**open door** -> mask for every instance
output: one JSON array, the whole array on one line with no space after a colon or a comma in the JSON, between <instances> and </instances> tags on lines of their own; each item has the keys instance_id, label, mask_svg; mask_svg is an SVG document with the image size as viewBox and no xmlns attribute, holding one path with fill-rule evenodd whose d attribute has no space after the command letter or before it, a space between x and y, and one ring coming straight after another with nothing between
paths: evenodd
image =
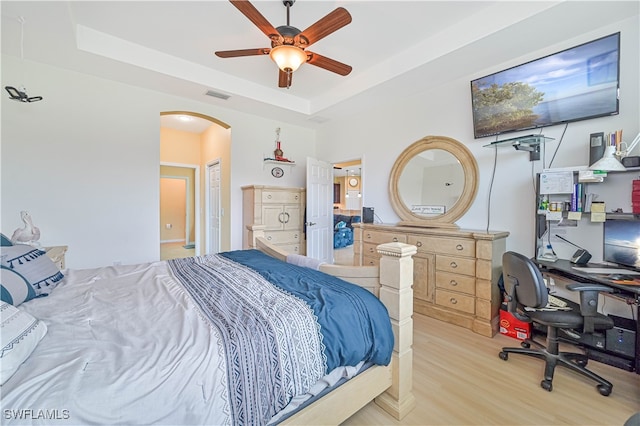
<instances>
[{"instance_id":1,"label":"open door","mask_svg":"<svg viewBox=\"0 0 640 426\"><path fill-rule=\"evenodd\" d=\"M307 183L306 196L306 220L305 224L307 244L306 256L329 263L333 263L333 212L332 208L333 198L333 164L307 157L307 174L306 179Z\"/></svg>"},{"instance_id":2,"label":"open door","mask_svg":"<svg viewBox=\"0 0 640 426\"><path fill-rule=\"evenodd\" d=\"M207 199L208 203L206 227L207 227L206 241L207 245L206 254L215 254L220 252L220 237L221 231L220 227L221 221L221 181L221 167L219 159L211 163L207 164L207 172L208 180L207 185L208 195Z\"/></svg>"}]
</instances>

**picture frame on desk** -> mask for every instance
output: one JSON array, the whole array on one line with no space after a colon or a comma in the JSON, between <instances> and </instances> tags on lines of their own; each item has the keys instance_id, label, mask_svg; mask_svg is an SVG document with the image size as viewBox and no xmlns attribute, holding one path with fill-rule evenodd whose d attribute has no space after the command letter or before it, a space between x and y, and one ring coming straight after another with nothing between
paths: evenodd
<instances>
[{"instance_id":1,"label":"picture frame on desk","mask_svg":"<svg viewBox=\"0 0 640 426\"><path fill-rule=\"evenodd\" d=\"M589 164L590 166L597 161L601 159L604 154L605 147L604 132L599 132L590 134L590 139Z\"/></svg>"}]
</instances>

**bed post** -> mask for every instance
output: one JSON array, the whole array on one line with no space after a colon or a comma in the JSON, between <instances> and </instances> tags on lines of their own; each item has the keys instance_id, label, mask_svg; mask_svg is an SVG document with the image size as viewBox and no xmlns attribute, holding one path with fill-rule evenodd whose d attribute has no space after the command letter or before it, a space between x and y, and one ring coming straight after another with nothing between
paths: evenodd
<instances>
[{"instance_id":1,"label":"bed post","mask_svg":"<svg viewBox=\"0 0 640 426\"><path fill-rule=\"evenodd\" d=\"M392 386L374 400L378 405L398 420L401 419L415 407L415 398L412 392L412 366L413 356L412 352L413 326L412 316L413 312L413 262L412 255L416 254L417 250L415 246L401 243L388 243L377 246L377 250L382 256L380 262L380 299L388 309L395 338L392 362L393 381Z\"/></svg>"},{"instance_id":2,"label":"bed post","mask_svg":"<svg viewBox=\"0 0 640 426\"><path fill-rule=\"evenodd\" d=\"M256 239L265 237L264 231L266 227L265 225L247 225L246 227L248 231L248 239L247 244L250 249L256 248Z\"/></svg>"}]
</instances>

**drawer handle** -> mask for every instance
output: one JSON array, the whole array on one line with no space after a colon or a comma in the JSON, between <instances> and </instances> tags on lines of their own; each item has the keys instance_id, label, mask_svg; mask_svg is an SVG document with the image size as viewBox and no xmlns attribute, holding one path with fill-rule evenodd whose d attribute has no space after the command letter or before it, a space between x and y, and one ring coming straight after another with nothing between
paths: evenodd
<instances>
[{"instance_id":1,"label":"drawer handle","mask_svg":"<svg viewBox=\"0 0 640 426\"><path fill-rule=\"evenodd\" d=\"M298 195L295 195L295 200L298 200L299 196L298 198Z\"/></svg>"},{"instance_id":2,"label":"drawer handle","mask_svg":"<svg viewBox=\"0 0 640 426\"><path fill-rule=\"evenodd\" d=\"M423 245L421 241L418 241L416 244L417 247L422 247L422 245Z\"/></svg>"},{"instance_id":3,"label":"drawer handle","mask_svg":"<svg viewBox=\"0 0 640 426\"><path fill-rule=\"evenodd\" d=\"M457 300L456 299L452 297L452 298L449 299L450 303L454 305L457 304Z\"/></svg>"},{"instance_id":4,"label":"drawer handle","mask_svg":"<svg viewBox=\"0 0 640 426\"><path fill-rule=\"evenodd\" d=\"M456 250L460 251L463 250L463 246L461 244L457 244L456 246Z\"/></svg>"},{"instance_id":5,"label":"drawer handle","mask_svg":"<svg viewBox=\"0 0 640 426\"><path fill-rule=\"evenodd\" d=\"M374 253L374 249L371 247L370 246L369 251L370 253Z\"/></svg>"},{"instance_id":6,"label":"drawer handle","mask_svg":"<svg viewBox=\"0 0 640 426\"><path fill-rule=\"evenodd\" d=\"M271 238L273 237L269 236L268 235L267 240L271 241L273 239Z\"/></svg>"},{"instance_id":7,"label":"drawer handle","mask_svg":"<svg viewBox=\"0 0 640 426\"><path fill-rule=\"evenodd\" d=\"M267 198L270 199L272 198L272 195L267 195Z\"/></svg>"},{"instance_id":8,"label":"drawer handle","mask_svg":"<svg viewBox=\"0 0 640 426\"><path fill-rule=\"evenodd\" d=\"M452 268L456 268L459 266L456 264L457 263L452 261L450 264L450 265Z\"/></svg>"},{"instance_id":9,"label":"drawer handle","mask_svg":"<svg viewBox=\"0 0 640 426\"><path fill-rule=\"evenodd\" d=\"M372 261L369 261L369 265L373 266L376 264Z\"/></svg>"},{"instance_id":10,"label":"drawer handle","mask_svg":"<svg viewBox=\"0 0 640 426\"><path fill-rule=\"evenodd\" d=\"M372 237L371 234L367 234L366 238L369 239L373 238Z\"/></svg>"},{"instance_id":11,"label":"drawer handle","mask_svg":"<svg viewBox=\"0 0 640 426\"><path fill-rule=\"evenodd\" d=\"M284 212L284 215L286 215L286 218L285 223L288 223L290 219L290 216L288 212Z\"/></svg>"},{"instance_id":12,"label":"drawer handle","mask_svg":"<svg viewBox=\"0 0 640 426\"><path fill-rule=\"evenodd\" d=\"M458 285L457 281L453 280L451 280L450 283L451 286L456 286Z\"/></svg>"},{"instance_id":13,"label":"drawer handle","mask_svg":"<svg viewBox=\"0 0 640 426\"><path fill-rule=\"evenodd\" d=\"M398 242L398 238L396 237L394 237L393 240L393 242Z\"/></svg>"},{"instance_id":14,"label":"drawer handle","mask_svg":"<svg viewBox=\"0 0 640 426\"><path fill-rule=\"evenodd\" d=\"M298 234L294 234L294 239L298 239Z\"/></svg>"}]
</instances>

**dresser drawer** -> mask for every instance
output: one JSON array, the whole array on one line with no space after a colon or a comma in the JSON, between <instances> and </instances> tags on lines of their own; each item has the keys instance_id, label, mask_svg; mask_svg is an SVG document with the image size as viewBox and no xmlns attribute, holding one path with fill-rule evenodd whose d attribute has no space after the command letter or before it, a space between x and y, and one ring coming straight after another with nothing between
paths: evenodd
<instances>
[{"instance_id":1,"label":"dresser drawer","mask_svg":"<svg viewBox=\"0 0 640 426\"><path fill-rule=\"evenodd\" d=\"M475 259L456 257L452 256L438 255L436 257L436 270L441 271L450 272L472 276L475 276Z\"/></svg>"},{"instance_id":2,"label":"dresser drawer","mask_svg":"<svg viewBox=\"0 0 640 426\"><path fill-rule=\"evenodd\" d=\"M424 236L414 235L407 235L407 244L413 245L417 247L417 251L423 253L433 253L434 250L429 250L429 246L427 242L428 238Z\"/></svg>"},{"instance_id":3,"label":"dresser drawer","mask_svg":"<svg viewBox=\"0 0 640 426\"><path fill-rule=\"evenodd\" d=\"M426 250L440 254L449 254L457 256L462 256L475 257L476 248L474 240L457 238L449 238L427 237L423 239Z\"/></svg>"},{"instance_id":4,"label":"dresser drawer","mask_svg":"<svg viewBox=\"0 0 640 426\"><path fill-rule=\"evenodd\" d=\"M362 244L363 249L362 254L365 256L372 257L378 257L379 259L380 255L377 252L377 246L380 244L376 243L368 243L366 242Z\"/></svg>"},{"instance_id":5,"label":"dresser drawer","mask_svg":"<svg viewBox=\"0 0 640 426\"><path fill-rule=\"evenodd\" d=\"M297 231L284 231L270 232L266 231L265 234L265 239L273 244L299 244L301 239L301 232Z\"/></svg>"},{"instance_id":6,"label":"dresser drawer","mask_svg":"<svg viewBox=\"0 0 640 426\"><path fill-rule=\"evenodd\" d=\"M284 250L288 253L298 254L303 255L305 254L304 246L299 244L279 244L278 247Z\"/></svg>"},{"instance_id":7,"label":"dresser drawer","mask_svg":"<svg viewBox=\"0 0 640 426\"><path fill-rule=\"evenodd\" d=\"M374 266L379 267L380 263L380 257L372 257L364 255L362 258L362 266Z\"/></svg>"},{"instance_id":8,"label":"dresser drawer","mask_svg":"<svg viewBox=\"0 0 640 426\"><path fill-rule=\"evenodd\" d=\"M475 297L441 289L436 289L436 304L448 308L453 309L467 313L472 314L474 313Z\"/></svg>"},{"instance_id":9,"label":"dresser drawer","mask_svg":"<svg viewBox=\"0 0 640 426\"><path fill-rule=\"evenodd\" d=\"M388 232L382 232L376 231L364 230L362 238L365 243L367 242L376 244L377 245L385 243L393 242L397 242L406 243L408 237L404 234Z\"/></svg>"},{"instance_id":10,"label":"dresser drawer","mask_svg":"<svg viewBox=\"0 0 640 426\"><path fill-rule=\"evenodd\" d=\"M475 294L475 277L450 273L448 272L436 271L436 287L447 290L454 291L474 296Z\"/></svg>"},{"instance_id":11,"label":"dresser drawer","mask_svg":"<svg viewBox=\"0 0 640 426\"><path fill-rule=\"evenodd\" d=\"M302 194L288 191L262 191L262 202L265 203L288 204L296 204L301 202L301 195Z\"/></svg>"}]
</instances>

